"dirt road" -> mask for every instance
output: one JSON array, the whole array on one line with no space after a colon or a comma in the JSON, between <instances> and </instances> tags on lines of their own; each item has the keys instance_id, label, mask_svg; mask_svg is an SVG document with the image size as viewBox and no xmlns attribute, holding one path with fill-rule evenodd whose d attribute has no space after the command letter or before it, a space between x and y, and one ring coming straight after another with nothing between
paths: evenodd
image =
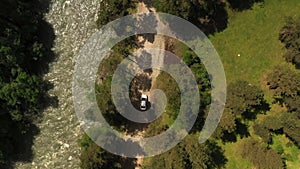
<instances>
[{"instance_id":1,"label":"dirt road","mask_svg":"<svg viewBox=\"0 0 300 169\"><path fill-rule=\"evenodd\" d=\"M137 53L140 53L140 51L145 50L149 50L153 48L163 49L156 53L151 53L159 57L152 57L152 68L155 64L155 66L162 67L162 66L164 62L164 58L165 52L161 51L165 49L165 44L166 40L165 40L164 36L158 35L154 35L154 41L151 42L147 40L142 44L143 47L136 50ZM156 79L160 73L160 70L154 69L153 70L152 74L151 72L150 78L152 82L150 91L141 91L149 96L150 96L151 91L153 90L155 85ZM148 8L146 4L143 2L139 2L138 5L137 13L145 13L154 12L157 11L153 8ZM157 25L156 29L166 29L167 26L163 24L158 16L156 14ZM139 157L137 157L136 165L135 169L141 169L141 166L143 162L143 158ZM139 41L144 41L144 37L138 37ZM137 135L141 136L143 135L142 131L137 134Z\"/></svg>"}]
</instances>

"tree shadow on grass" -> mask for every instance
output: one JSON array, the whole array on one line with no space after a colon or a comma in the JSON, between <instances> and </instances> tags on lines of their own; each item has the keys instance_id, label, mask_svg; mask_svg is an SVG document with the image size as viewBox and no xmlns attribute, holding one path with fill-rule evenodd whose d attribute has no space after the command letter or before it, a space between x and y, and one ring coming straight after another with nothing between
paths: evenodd
<instances>
[{"instance_id":1,"label":"tree shadow on grass","mask_svg":"<svg viewBox=\"0 0 300 169\"><path fill-rule=\"evenodd\" d=\"M270 110L270 106L264 99L263 102L259 105L253 108L255 109L251 111L246 111L243 113L242 114L243 117L248 120L254 120L256 119L258 114L264 114L268 111Z\"/></svg>"},{"instance_id":2,"label":"tree shadow on grass","mask_svg":"<svg viewBox=\"0 0 300 169\"><path fill-rule=\"evenodd\" d=\"M231 8L234 10L239 11L248 10L246 9L251 9L251 7L252 7L254 3L259 2L264 2L264 0L228 0L229 3Z\"/></svg>"},{"instance_id":3,"label":"tree shadow on grass","mask_svg":"<svg viewBox=\"0 0 300 169\"><path fill-rule=\"evenodd\" d=\"M236 123L236 133L240 135L241 137L242 138L250 136L250 134L248 130L248 126L242 123L241 121L237 120Z\"/></svg>"},{"instance_id":4,"label":"tree shadow on grass","mask_svg":"<svg viewBox=\"0 0 300 169\"><path fill-rule=\"evenodd\" d=\"M236 142L237 140L236 133L228 133L226 130L221 138L222 142Z\"/></svg>"},{"instance_id":5,"label":"tree shadow on grass","mask_svg":"<svg viewBox=\"0 0 300 169\"><path fill-rule=\"evenodd\" d=\"M207 35L213 34L217 32L220 32L226 29L228 24L228 14L226 8L226 4L222 2L221 2L217 4L213 7L215 8L213 13L211 14L211 18L209 22L205 24L203 24L196 21L200 19L196 19L193 23L199 23L197 26Z\"/></svg>"}]
</instances>

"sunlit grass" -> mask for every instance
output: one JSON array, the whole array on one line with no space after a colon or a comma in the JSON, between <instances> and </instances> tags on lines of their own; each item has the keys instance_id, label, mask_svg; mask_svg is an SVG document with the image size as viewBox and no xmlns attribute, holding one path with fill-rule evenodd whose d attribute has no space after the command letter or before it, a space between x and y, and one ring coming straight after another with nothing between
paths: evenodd
<instances>
[{"instance_id":1,"label":"sunlit grass","mask_svg":"<svg viewBox=\"0 0 300 169\"><path fill-rule=\"evenodd\" d=\"M223 144L219 142L219 145L225 150L224 154L228 161L225 166L225 168L230 169L236 169L234 168L241 169L251 169L253 168L253 164L249 162L245 159L238 155L237 151L240 147L239 146L239 141L235 143L229 143ZM238 140L240 140L239 138Z\"/></svg>"},{"instance_id":2,"label":"sunlit grass","mask_svg":"<svg viewBox=\"0 0 300 169\"><path fill-rule=\"evenodd\" d=\"M229 12L229 21L228 28L223 31L212 36L210 38L213 44L217 50L222 60L225 69L227 80L230 82L239 79L246 80L252 83L259 85L262 75L275 66L282 63L286 64L283 57L284 48L280 41L278 40L279 32L285 22L285 18L288 16L296 17L300 15L300 1L296 0L288 0L284 1L278 0L266 0L263 6L259 3L254 5L253 10L248 10L241 12Z\"/></svg>"},{"instance_id":3,"label":"sunlit grass","mask_svg":"<svg viewBox=\"0 0 300 169\"><path fill-rule=\"evenodd\" d=\"M277 136L273 136L273 144L271 147L277 151L280 152L282 152L282 156L285 160L286 158L286 164L288 169L299 169L300 165L300 151L288 138L283 135L279 135Z\"/></svg>"}]
</instances>

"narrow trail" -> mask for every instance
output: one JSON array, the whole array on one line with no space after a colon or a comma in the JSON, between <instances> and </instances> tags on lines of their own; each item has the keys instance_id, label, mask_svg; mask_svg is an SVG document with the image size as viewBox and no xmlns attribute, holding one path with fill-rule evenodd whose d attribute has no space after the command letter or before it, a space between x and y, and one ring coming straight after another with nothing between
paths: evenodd
<instances>
[{"instance_id":1,"label":"narrow trail","mask_svg":"<svg viewBox=\"0 0 300 169\"><path fill-rule=\"evenodd\" d=\"M160 35L154 35L154 40L155 41L151 42L147 40L145 42L143 45L143 47L136 50L137 53L142 50L146 50L146 51L153 48L156 48L164 50L165 48L165 43L166 41L164 36ZM155 53L155 55L159 57L152 57L152 66L156 65L154 66L162 67L164 62L164 57L165 53L162 51ZM138 8L137 13L144 13L155 12L157 11L153 8L148 8L146 4L143 2L139 2L138 4ZM152 85L150 91L145 93L148 94L149 96L149 94L154 88L153 89L156 79L160 73L160 70L154 69L150 77L152 81ZM157 28L155 29L167 29L167 26L163 24L163 23L158 16L157 14L156 16L157 24ZM141 37L139 37L139 40L141 41L145 40Z\"/></svg>"},{"instance_id":2,"label":"narrow trail","mask_svg":"<svg viewBox=\"0 0 300 169\"><path fill-rule=\"evenodd\" d=\"M51 64L49 73L44 76L45 79L53 83L54 87L49 93L52 96L58 96L59 104L57 108L52 107L46 108L42 121L38 125L40 132L35 138L33 147L34 157L31 163L17 163L15 168L26 169L70 169L68 168L76 169L80 168L80 147L78 141L81 137L83 133L80 126L73 107L72 92L72 78L74 66L75 56L88 38L97 30L95 25L99 8L99 0L52 0L49 11L44 18L51 24L55 32L55 45L53 49L54 52L57 56L56 60Z\"/></svg>"},{"instance_id":3,"label":"narrow trail","mask_svg":"<svg viewBox=\"0 0 300 169\"><path fill-rule=\"evenodd\" d=\"M151 42L147 40L141 45L144 47L136 49L136 53L141 53L140 51L144 50L148 50L154 48L156 48L164 50L165 48L165 44L166 40L165 40L164 36L158 35L154 35L154 40L155 41ZM161 51L153 54L160 57L152 57L152 68L155 64L155 66L162 67L164 63L164 57L165 53ZM160 70L154 69L150 76L151 82L151 86L150 91L143 91L143 93L149 96L155 85L156 79L160 73ZM154 12L157 11L153 8L148 8L146 4L143 2L139 2L138 5L137 9L137 13L145 13ZM157 25L157 29L167 29L165 25L161 22L160 18L156 15ZM141 157L137 157L136 165L135 169L142 169L141 167L143 163L143 158ZM144 131L140 131L135 135L138 137L143 137ZM144 40L142 36L138 37L138 38L140 42Z\"/></svg>"}]
</instances>

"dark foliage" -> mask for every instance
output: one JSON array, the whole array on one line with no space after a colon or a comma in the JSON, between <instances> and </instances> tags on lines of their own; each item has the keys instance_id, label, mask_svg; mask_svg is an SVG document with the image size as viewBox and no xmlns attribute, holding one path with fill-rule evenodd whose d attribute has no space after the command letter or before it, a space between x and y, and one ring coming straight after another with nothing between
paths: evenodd
<instances>
[{"instance_id":1,"label":"dark foliage","mask_svg":"<svg viewBox=\"0 0 300 169\"><path fill-rule=\"evenodd\" d=\"M187 20L191 22L202 30L205 34L212 34L216 32L224 30L227 26L228 15L225 8L226 4L220 0L192 0L194 1L186 0L180 0L176 1L170 0L152 0L153 6L157 12L162 12L167 13L178 16ZM170 26L172 30L172 25L170 25Z\"/></svg>"},{"instance_id":2,"label":"dark foliage","mask_svg":"<svg viewBox=\"0 0 300 169\"><path fill-rule=\"evenodd\" d=\"M0 5L0 94L0 164L10 165L10 162L19 160L24 161L30 161L32 157L31 147L33 143L33 137L39 132L34 123L40 116L42 110L52 102L55 103L54 99L47 96L46 92L49 88L50 84L44 81L40 76L48 71L48 63L54 59L54 55L51 51L54 35L53 31L49 24L43 20L43 15L47 10L49 2L45 0L36 1L30 0L1 0Z\"/></svg>"},{"instance_id":3,"label":"dark foliage","mask_svg":"<svg viewBox=\"0 0 300 169\"><path fill-rule=\"evenodd\" d=\"M255 133L261 137L266 143L271 144L272 144L271 136L274 134L284 134L288 137L299 147L300 147L300 135L298 131L299 131L300 127L299 118L298 118L296 113L281 112L278 116L274 117L270 117L266 118L262 121L261 122L254 125L254 129Z\"/></svg>"},{"instance_id":4,"label":"dark foliage","mask_svg":"<svg viewBox=\"0 0 300 169\"><path fill-rule=\"evenodd\" d=\"M287 106L289 112L295 112L300 113L300 104L299 100L300 94L300 74L297 72L287 67L286 67L281 66L277 67L268 75L267 80L267 84L269 88L273 93L273 96L275 100L282 104L286 105L286 108Z\"/></svg>"},{"instance_id":5,"label":"dark foliage","mask_svg":"<svg viewBox=\"0 0 300 169\"><path fill-rule=\"evenodd\" d=\"M102 0L104 1L100 1L100 7L98 17L97 24L99 28L109 22L124 16L128 15L130 10L133 10L137 1L138 0Z\"/></svg>"},{"instance_id":6,"label":"dark foliage","mask_svg":"<svg viewBox=\"0 0 300 169\"><path fill-rule=\"evenodd\" d=\"M242 137L246 137L250 135L248 131L247 121L255 119L258 113L263 113L269 109L269 106L264 99L263 91L256 86L244 81L239 80L235 82L228 85L227 95L227 99L224 111L218 127L214 133L214 137L222 140L223 141L236 141L236 136L239 135Z\"/></svg>"},{"instance_id":7,"label":"dark foliage","mask_svg":"<svg viewBox=\"0 0 300 169\"><path fill-rule=\"evenodd\" d=\"M144 167L145 169L160 168L186 169L203 169L220 168L224 167L227 160L223 155L223 152L219 146L214 142L208 141L202 144L199 144L197 138L191 135L189 135L178 145L169 151L160 155L152 157L149 164L148 162Z\"/></svg>"},{"instance_id":8,"label":"dark foliage","mask_svg":"<svg viewBox=\"0 0 300 169\"><path fill-rule=\"evenodd\" d=\"M267 76L267 82L268 88L272 91L274 100L278 103L287 108L287 112L282 112L277 115L278 116L266 118L258 124L254 124L254 129L255 133L259 135L264 141L270 144L272 142L271 138L272 134L284 134L288 137L300 148L300 136L298 132L300 128L299 124L300 110L300 105L299 101L300 93L300 74L296 71L289 68L288 67L278 66Z\"/></svg>"},{"instance_id":9,"label":"dark foliage","mask_svg":"<svg viewBox=\"0 0 300 169\"><path fill-rule=\"evenodd\" d=\"M285 57L287 61L293 63L299 70L300 66L300 18L294 19L292 17L288 17L286 20L286 24L285 25L281 30L279 34L279 40L283 43L284 43L287 50Z\"/></svg>"},{"instance_id":10,"label":"dark foliage","mask_svg":"<svg viewBox=\"0 0 300 169\"><path fill-rule=\"evenodd\" d=\"M219 138L217 139L221 139L224 141L233 141L235 140L236 122L236 115L233 114L230 109L226 108L225 109L222 115L219 125L214 133L214 137Z\"/></svg>"},{"instance_id":11,"label":"dark foliage","mask_svg":"<svg viewBox=\"0 0 300 169\"><path fill-rule=\"evenodd\" d=\"M255 118L256 114L262 112L267 111L264 109L268 109L268 106L265 101L263 91L256 86L248 83L249 82L239 80L235 82L228 85L227 99L226 106L227 108L231 109L234 114L238 116L240 116L245 119L251 119Z\"/></svg>"},{"instance_id":12,"label":"dark foliage","mask_svg":"<svg viewBox=\"0 0 300 169\"><path fill-rule=\"evenodd\" d=\"M230 5L230 7L234 10L240 11L244 10L249 9L253 6L254 3L259 2L264 2L264 0L227 0Z\"/></svg>"},{"instance_id":13,"label":"dark foliage","mask_svg":"<svg viewBox=\"0 0 300 169\"><path fill-rule=\"evenodd\" d=\"M261 144L253 140L245 140L241 143L240 148L238 153L242 156L241 157L246 159L253 163L254 166L259 169L280 169L284 168L284 164L281 158L280 154L278 154L275 150L266 148Z\"/></svg>"},{"instance_id":14,"label":"dark foliage","mask_svg":"<svg viewBox=\"0 0 300 169\"><path fill-rule=\"evenodd\" d=\"M272 142L272 135L276 133L282 133L283 127L280 117L268 117L264 119L264 120L259 123L255 123L253 127L255 133L260 136L263 140L265 142L269 144L273 143Z\"/></svg>"},{"instance_id":15,"label":"dark foliage","mask_svg":"<svg viewBox=\"0 0 300 169\"><path fill-rule=\"evenodd\" d=\"M120 156L112 154L106 151L93 142L87 135L84 135L80 143L81 147L81 154L80 158L81 162L81 168L84 169L107 169L105 168L114 169L119 169L123 168L134 169L134 165L135 159L131 159L123 158Z\"/></svg>"},{"instance_id":16,"label":"dark foliage","mask_svg":"<svg viewBox=\"0 0 300 169\"><path fill-rule=\"evenodd\" d=\"M288 137L300 148L300 132L299 134L300 126L300 121L298 117L297 117L295 113L286 113L282 115L281 120L283 128L283 131L286 135Z\"/></svg>"}]
</instances>

